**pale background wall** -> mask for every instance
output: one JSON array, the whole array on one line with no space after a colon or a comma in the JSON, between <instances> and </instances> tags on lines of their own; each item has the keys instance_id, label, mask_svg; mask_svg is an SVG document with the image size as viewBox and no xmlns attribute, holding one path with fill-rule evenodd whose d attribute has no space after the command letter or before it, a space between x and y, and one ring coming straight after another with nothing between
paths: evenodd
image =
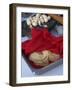
<instances>
[{"instance_id":1,"label":"pale background wall","mask_svg":"<svg viewBox=\"0 0 72 90\"><path fill-rule=\"evenodd\" d=\"M25 86L21 87L12 87L8 85L9 79L9 4L12 3L25 3L44 4L51 5L49 4L54 5L62 5L71 6L71 12L72 10L72 0L0 0L0 90L38 90L36 89L42 90L40 89L45 90L43 89L48 90L60 90L58 89L63 90L71 90L72 88L72 82L71 83L69 84L64 84L50 85L37 86L33 86L23 87ZM71 13L71 24L72 22L72 11ZM71 74L72 76L72 72L71 70ZM71 78L71 82L72 80ZM72 30L72 27L71 28ZM72 36L71 37L72 39ZM72 42L71 43L72 45ZM71 63L72 65L72 62ZM72 66L71 67L72 69Z\"/></svg>"}]
</instances>

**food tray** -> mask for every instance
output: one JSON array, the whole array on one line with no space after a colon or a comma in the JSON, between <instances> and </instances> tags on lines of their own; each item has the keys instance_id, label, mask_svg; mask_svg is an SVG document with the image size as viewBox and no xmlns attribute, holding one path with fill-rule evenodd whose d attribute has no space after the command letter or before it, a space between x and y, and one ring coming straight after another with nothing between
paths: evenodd
<instances>
[{"instance_id":1,"label":"food tray","mask_svg":"<svg viewBox=\"0 0 72 90\"><path fill-rule=\"evenodd\" d=\"M62 64L63 64L63 59L62 58L57 61L54 62L49 64L50 65L40 68L34 68L30 63L28 58L24 55L23 56L25 61L30 69L35 75L39 75L49 71L58 66Z\"/></svg>"}]
</instances>

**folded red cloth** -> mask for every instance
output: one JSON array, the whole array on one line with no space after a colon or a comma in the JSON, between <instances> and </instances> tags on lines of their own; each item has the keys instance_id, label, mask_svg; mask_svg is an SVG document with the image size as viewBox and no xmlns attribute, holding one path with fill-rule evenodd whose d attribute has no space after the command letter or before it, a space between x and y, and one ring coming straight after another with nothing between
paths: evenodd
<instances>
[{"instance_id":1,"label":"folded red cloth","mask_svg":"<svg viewBox=\"0 0 72 90\"><path fill-rule=\"evenodd\" d=\"M28 55L33 52L39 52L45 50L49 50L53 52L54 53L59 54L62 58L63 56L63 36L59 37L57 37L53 36L50 32L49 33L47 28L40 28L36 27L38 28L32 28L32 39L30 40L28 40L22 43L22 51L27 55Z\"/></svg>"}]
</instances>

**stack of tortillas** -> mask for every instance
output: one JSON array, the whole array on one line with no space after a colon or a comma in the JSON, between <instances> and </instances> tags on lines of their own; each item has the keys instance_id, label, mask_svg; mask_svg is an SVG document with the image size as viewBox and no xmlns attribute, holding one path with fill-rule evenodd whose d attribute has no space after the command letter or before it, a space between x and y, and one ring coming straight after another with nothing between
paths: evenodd
<instances>
[{"instance_id":1,"label":"stack of tortillas","mask_svg":"<svg viewBox=\"0 0 72 90\"><path fill-rule=\"evenodd\" d=\"M54 61L60 58L60 55L50 52L52 51L45 50L41 52L34 52L29 55L29 60L30 60L36 64L37 65L43 66L47 66L49 63L49 61Z\"/></svg>"}]
</instances>

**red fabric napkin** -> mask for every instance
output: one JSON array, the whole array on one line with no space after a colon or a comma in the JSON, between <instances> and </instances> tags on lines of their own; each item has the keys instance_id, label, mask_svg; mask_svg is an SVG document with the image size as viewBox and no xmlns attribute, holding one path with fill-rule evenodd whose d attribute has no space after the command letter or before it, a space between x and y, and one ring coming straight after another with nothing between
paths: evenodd
<instances>
[{"instance_id":1,"label":"red fabric napkin","mask_svg":"<svg viewBox=\"0 0 72 90\"><path fill-rule=\"evenodd\" d=\"M59 37L57 37L53 36L50 32L49 33L47 28L40 28L36 27L38 28L32 28L32 39L30 40L28 40L22 43L22 50L25 55L28 55L33 52L39 52L45 50L49 50L53 52L54 53L59 54L62 58L63 56L63 36Z\"/></svg>"}]
</instances>

